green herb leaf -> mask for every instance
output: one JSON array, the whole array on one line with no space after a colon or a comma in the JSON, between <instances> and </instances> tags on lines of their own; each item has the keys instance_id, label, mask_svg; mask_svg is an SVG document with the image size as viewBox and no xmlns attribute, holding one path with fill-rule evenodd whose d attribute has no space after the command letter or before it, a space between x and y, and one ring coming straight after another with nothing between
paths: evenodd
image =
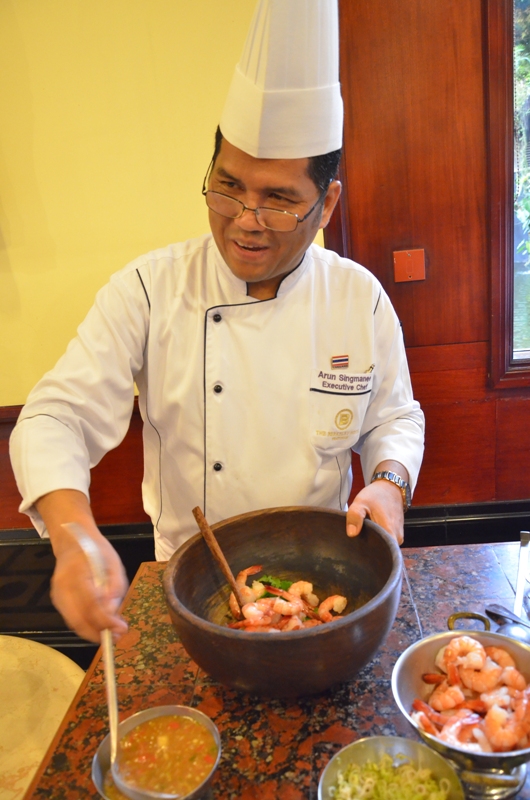
<instances>
[{"instance_id":1,"label":"green herb leaf","mask_svg":"<svg viewBox=\"0 0 530 800\"><path fill-rule=\"evenodd\" d=\"M288 591L294 581L283 580L272 576L267 575L260 578L259 581L261 583L267 585L286 591Z\"/></svg>"}]
</instances>

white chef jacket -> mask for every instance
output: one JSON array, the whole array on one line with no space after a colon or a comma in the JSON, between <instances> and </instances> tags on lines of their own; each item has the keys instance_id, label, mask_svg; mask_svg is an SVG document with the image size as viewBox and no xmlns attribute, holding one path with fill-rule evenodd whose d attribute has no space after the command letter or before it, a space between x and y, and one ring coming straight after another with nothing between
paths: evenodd
<instances>
[{"instance_id":1,"label":"white chef jacket","mask_svg":"<svg viewBox=\"0 0 530 800\"><path fill-rule=\"evenodd\" d=\"M287 505L307 505L344 509L351 489L351 448L360 453L365 481L369 481L379 461L395 458L407 467L414 488L423 455L423 414L413 397L400 324L388 298L377 279L361 266L313 244L299 266L282 280L275 298L261 301L248 296L246 283L235 277L222 258L211 234L148 253L112 276L57 365L32 390L11 437L11 457L22 501L19 509L29 515L41 536L47 533L33 503L49 491L68 487L89 494L90 468L124 439L132 411L136 381L143 426L144 463L143 500L154 526L156 558L164 560L197 529L191 510L199 504L211 523L249 510Z\"/></svg>"}]
</instances>

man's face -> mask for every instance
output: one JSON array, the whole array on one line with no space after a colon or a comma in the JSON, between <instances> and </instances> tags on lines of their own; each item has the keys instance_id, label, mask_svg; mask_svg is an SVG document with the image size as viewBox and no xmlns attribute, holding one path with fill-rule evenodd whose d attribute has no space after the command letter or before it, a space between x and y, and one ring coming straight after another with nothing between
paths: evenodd
<instances>
[{"instance_id":1,"label":"man's face","mask_svg":"<svg viewBox=\"0 0 530 800\"><path fill-rule=\"evenodd\" d=\"M335 180L330 186L323 204L319 203L311 215L291 232L278 232L261 227L252 211L247 211L238 219L225 218L210 209L209 220L214 239L225 261L235 276L248 283L248 295L262 299L274 297L282 277L297 267L319 229L327 224L340 193L340 184ZM236 198L249 208L266 207L292 212L302 218L320 197L317 188L307 173L309 159L256 159L223 140L209 180L208 189Z\"/></svg>"}]
</instances>

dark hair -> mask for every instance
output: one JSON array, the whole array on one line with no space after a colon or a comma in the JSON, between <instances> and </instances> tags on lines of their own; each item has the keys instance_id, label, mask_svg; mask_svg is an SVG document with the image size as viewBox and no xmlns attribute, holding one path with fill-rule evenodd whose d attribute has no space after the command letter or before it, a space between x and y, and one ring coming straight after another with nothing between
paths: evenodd
<instances>
[{"instance_id":1,"label":"dark hair","mask_svg":"<svg viewBox=\"0 0 530 800\"><path fill-rule=\"evenodd\" d=\"M322 155L309 157L309 162L307 171L310 178L313 182L320 193L323 194L327 189L330 183L335 179L343 151L339 149ZM221 146L223 139L223 135L218 125L215 135L215 144L212 162L212 167L220 151Z\"/></svg>"}]
</instances>

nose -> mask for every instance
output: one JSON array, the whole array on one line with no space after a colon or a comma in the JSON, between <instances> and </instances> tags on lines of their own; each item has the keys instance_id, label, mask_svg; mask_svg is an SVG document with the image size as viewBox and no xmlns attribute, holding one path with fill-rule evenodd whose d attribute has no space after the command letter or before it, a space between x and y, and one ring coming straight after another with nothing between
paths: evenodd
<instances>
[{"instance_id":1,"label":"nose","mask_svg":"<svg viewBox=\"0 0 530 800\"><path fill-rule=\"evenodd\" d=\"M256 214L254 210L246 208L241 216L234 221L244 230L247 231L263 231L264 227L258 222Z\"/></svg>"}]
</instances>

